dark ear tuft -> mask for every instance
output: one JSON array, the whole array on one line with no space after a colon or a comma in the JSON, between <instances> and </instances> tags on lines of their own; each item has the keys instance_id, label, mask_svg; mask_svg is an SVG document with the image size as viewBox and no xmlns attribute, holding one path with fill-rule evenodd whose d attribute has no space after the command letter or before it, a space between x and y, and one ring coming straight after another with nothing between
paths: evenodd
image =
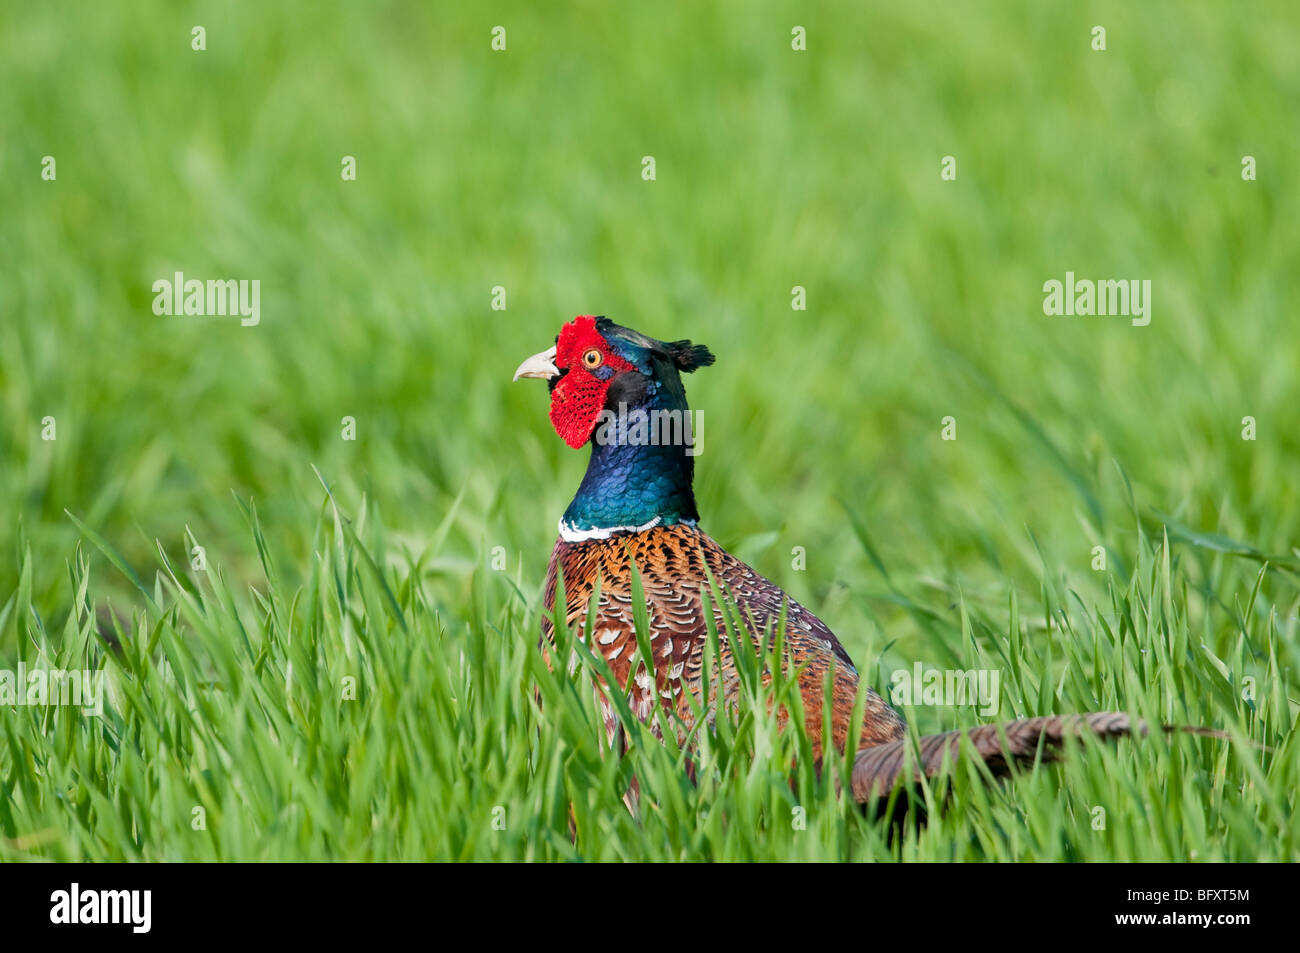
<instances>
[{"instance_id":1,"label":"dark ear tuft","mask_svg":"<svg viewBox=\"0 0 1300 953\"><path fill-rule=\"evenodd\" d=\"M688 339L669 343L667 348L677 368L685 372L692 372L698 368L715 364L715 357L705 345L693 345Z\"/></svg>"}]
</instances>

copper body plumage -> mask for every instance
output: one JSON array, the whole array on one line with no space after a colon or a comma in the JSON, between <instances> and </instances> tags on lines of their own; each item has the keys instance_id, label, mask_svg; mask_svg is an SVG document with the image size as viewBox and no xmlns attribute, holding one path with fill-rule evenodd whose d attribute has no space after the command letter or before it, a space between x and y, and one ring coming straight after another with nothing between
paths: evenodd
<instances>
[{"instance_id":1,"label":"copper body plumage","mask_svg":"<svg viewBox=\"0 0 1300 953\"><path fill-rule=\"evenodd\" d=\"M598 578L600 591L590 648L605 657L618 684L628 693L633 712L647 720L656 702L680 716L683 734L693 727L694 711L705 703L703 660L707 629L705 617L709 575L742 612L756 646L764 631L775 631L785 606L785 649L790 670L801 669L800 688L809 736L817 759L823 750L823 679L832 678L831 744L842 752L847 740L859 677L847 652L821 620L692 525L676 525L581 542L557 541L548 570L544 602L548 610L554 605L558 567L566 583L566 621L580 631ZM877 745L903 737L904 723L876 692L868 690L866 716L858 744ZM739 685L723 610L714 592L707 599L719 637L718 669L726 703ZM633 611L632 565L637 567L646 599L655 673L654 681L637 653ZM612 710L606 708L610 734L616 731ZM550 619L544 618L544 636L550 637Z\"/></svg>"}]
</instances>

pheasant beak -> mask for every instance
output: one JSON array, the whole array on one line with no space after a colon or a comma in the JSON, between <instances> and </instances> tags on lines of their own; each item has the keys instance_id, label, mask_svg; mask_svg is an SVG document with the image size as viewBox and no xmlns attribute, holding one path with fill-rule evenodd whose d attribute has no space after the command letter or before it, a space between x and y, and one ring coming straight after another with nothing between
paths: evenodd
<instances>
[{"instance_id":1,"label":"pheasant beak","mask_svg":"<svg viewBox=\"0 0 1300 953\"><path fill-rule=\"evenodd\" d=\"M560 373L554 362L556 355L556 346L545 350L526 359L517 369L512 380L517 381L521 378L536 378L548 380L558 377Z\"/></svg>"}]
</instances>

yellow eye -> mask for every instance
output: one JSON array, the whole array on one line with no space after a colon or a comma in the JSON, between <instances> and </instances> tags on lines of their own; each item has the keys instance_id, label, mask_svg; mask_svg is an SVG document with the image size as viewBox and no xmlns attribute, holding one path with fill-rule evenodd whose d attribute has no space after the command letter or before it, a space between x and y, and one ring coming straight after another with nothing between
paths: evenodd
<instances>
[{"instance_id":1,"label":"yellow eye","mask_svg":"<svg viewBox=\"0 0 1300 953\"><path fill-rule=\"evenodd\" d=\"M582 354L582 361L585 367L589 369L593 369L599 367L603 362L603 357L598 348L590 348Z\"/></svg>"}]
</instances>

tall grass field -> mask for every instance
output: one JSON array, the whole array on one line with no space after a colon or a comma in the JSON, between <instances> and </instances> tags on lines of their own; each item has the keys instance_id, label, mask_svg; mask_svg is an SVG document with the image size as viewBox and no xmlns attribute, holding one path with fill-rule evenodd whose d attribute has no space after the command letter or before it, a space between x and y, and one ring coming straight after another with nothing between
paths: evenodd
<instances>
[{"instance_id":1,"label":"tall grass field","mask_svg":"<svg viewBox=\"0 0 1300 953\"><path fill-rule=\"evenodd\" d=\"M231 2L0 3L0 861L1290 861L1300 858L1300 198L1299 6L1289 1L781 3L776 0L635 4ZM1227 736L1163 735L1068 745L1063 757L995 783L970 759L916 792L911 821L895 826L841 793L845 759L813 765L801 731L778 732L770 690L753 689L687 753L631 723L624 757L607 755L592 663L549 669L538 648L542 585L558 522L587 464L551 430L545 388L510 376L577 314L601 314L658 338L708 344L718 361L685 381L704 428L695 484L703 529L830 625L870 686L888 696L903 672L990 671L1000 678L995 707L915 697L901 712L919 734L1032 715L1116 709L1155 724L1204 725ZM157 283L193 279L259 283L257 312L202 316L160 306ZM1147 289L1118 314L1054 313L1050 285ZM28 703L31 673L79 673L101 693L79 704Z\"/></svg>"}]
</instances>

